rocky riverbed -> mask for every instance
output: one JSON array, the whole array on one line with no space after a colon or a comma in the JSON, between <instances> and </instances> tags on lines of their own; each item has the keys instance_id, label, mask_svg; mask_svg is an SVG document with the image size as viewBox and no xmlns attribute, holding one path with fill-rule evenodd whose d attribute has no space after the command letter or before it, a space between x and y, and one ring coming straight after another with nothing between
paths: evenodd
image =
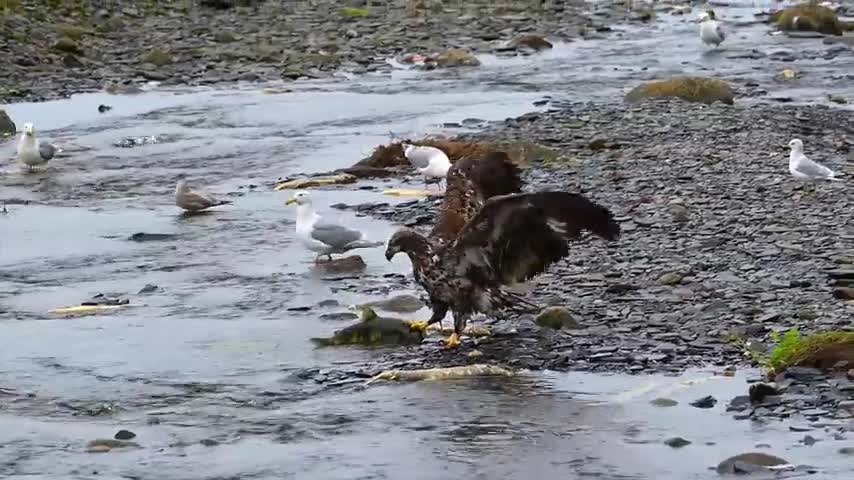
<instances>
[{"instance_id":1,"label":"rocky riverbed","mask_svg":"<svg viewBox=\"0 0 854 480\"><path fill-rule=\"evenodd\" d=\"M609 30L608 23L621 19L649 20L649 15L626 8L621 2L599 2L594 11L582 1L558 2L535 2L518 0L509 2L418 0L381 0L343 2L339 0L200 2L154 2L146 0L100 4L96 2L23 2L6 2L0 22L0 62L4 67L4 84L0 89L0 101L36 101L105 88L111 91L132 92L151 80L167 85L205 85L244 81L294 80L301 78L327 78L338 72L357 74L390 72L389 59L406 54L435 55L455 49L440 66L466 65L479 62L470 54L499 51L509 55L534 52L541 44L513 40L524 34L537 34L563 41L600 36Z\"/></svg>"},{"instance_id":2,"label":"rocky riverbed","mask_svg":"<svg viewBox=\"0 0 854 480\"><path fill-rule=\"evenodd\" d=\"M493 337L471 339L459 351L448 351L429 341L422 347L391 353L386 360L394 366L415 365L445 366L470 361L493 361L530 369L648 372L679 372L694 365L744 366L766 351L771 333L796 328L803 332L831 329L851 329L854 305L849 287L854 270L854 206L850 183L819 183L814 193L788 174L788 141L801 137L810 157L840 171L851 171L854 164L854 120L844 112L828 107L808 107L699 105L676 101L655 101L636 105L571 104L550 111L523 115L474 138L481 140L524 140L550 147L559 155L555 162L529 165L525 175L528 190L559 189L581 192L612 209L624 229L620 242L611 245L588 237L573 244L570 257L534 281L532 294L543 306L563 306L574 316L574 327L557 331L540 328L529 318L486 321L496 331ZM345 207L410 226L430 226L440 200L417 200L404 205L367 204ZM826 401L854 400L854 388L842 369L838 387ZM851 412L836 410L846 419Z\"/></svg>"}]
</instances>

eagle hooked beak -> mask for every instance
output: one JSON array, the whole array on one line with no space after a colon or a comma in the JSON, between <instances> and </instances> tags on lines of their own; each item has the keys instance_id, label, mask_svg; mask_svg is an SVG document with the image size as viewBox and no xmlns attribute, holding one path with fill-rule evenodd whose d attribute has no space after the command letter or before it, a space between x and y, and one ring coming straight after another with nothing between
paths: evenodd
<instances>
[{"instance_id":1,"label":"eagle hooked beak","mask_svg":"<svg viewBox=\"0 0 854 480\"><path fill-rule=\"evenodd\" d=\"M394 256L398 253L399 253L399 249L398 248L389 246L386 250L385 252L385 256L387 260L387 261L391 261Z\"/></svg>"},{"instance_id":2,"label":"eagle hooked beak","mask_svg":"<svg viewBox=\"0 0 854 480\"><path fill-rule=\"evenodd\" d=\"M285 203L286 206L289 206L297 203L297 199L295 198L289 198Z\"/></svg>"}]
</instances>

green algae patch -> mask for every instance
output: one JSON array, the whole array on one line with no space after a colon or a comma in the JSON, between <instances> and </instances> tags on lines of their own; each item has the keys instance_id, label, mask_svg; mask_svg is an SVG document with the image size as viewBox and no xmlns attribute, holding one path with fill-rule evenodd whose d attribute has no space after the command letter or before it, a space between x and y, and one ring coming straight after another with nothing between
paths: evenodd
<instances>
[{"instance_id":1,"label":"green algae patch","mask_svg":"<svg viewBox=\"0 0 854 480\"><path fill-rule=\"evenodd\" d=\"M773 375L783 372L789 367L804 366L826 369L833 368L837 363L845 362L849 365L854 364L854 331L825 331L806 336L802 336L798 330L793 328L780 335L773 332L772 337L777 343L763 362L769 370L769 375Z\"/></svg>"}]
</instances>

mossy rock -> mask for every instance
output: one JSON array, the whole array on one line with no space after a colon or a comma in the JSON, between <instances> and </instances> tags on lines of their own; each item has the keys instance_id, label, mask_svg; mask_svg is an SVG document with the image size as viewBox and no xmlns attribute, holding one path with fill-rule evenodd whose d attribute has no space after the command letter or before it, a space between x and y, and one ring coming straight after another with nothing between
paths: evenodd
<instances>
[{"instance_id":1,"label":"mossy rock","mask_svg":"<svg viewBox=\"0 0 854 480\"><path fill-rule=\"evenodd\" d=\"M721 80L700 77L680 76L665 80L659 80L646 83L632 89L625 97L625 101L632 103L649 99L676 98L691 102L710 104L719 101L730 105L734 104L734 92L728 83Z\"/></svg>"},{"instance_id":2,"label":"mossy rock","mask_svg":"<svg viewBox=\"0 0 854 480\"><path fill-rule=\"evenodd\" d=\"M236 41L236 36L232 32L228 31L222 31L214 34L213 37L214 41L218 43L230 43Z\"/></svg>"},{"instance_id":3,"label":"mossy rock","mask_svg":"<svg viewBox=\"0 0 854 480\"><path fill-rule=\"evenodd\" d=\"M457 48L452 48L438 55L433 59L439 67L447 68L480 66L481 62L472 53L466 50Z\"/></svg>"},{"instance_id":4,"label":"mossy rock","mask_svg":"<svg viewBox=\"0 0 854 480\"><path fill-rule=\"evenodd\" d=\"M0 108L0 136L8 136L15 135L17 131L16 125L4 110Z\"/></svg>"},{"instance_id":5,"label":"mossy rock","mask_svg":"<svg viewBox=\"0 0 854 480\"><path fill-rule=\"evenodd\" d=\"M814 2L808 2L800 5L784 9L771 15L770 20L777 25L780 30L787 31L812 31L830 35L842 35L844 30L848 29L848 25L840 21L837 16L831 9L819 5Z\"/></svg>"},{"instance_id":6,"label":"mossy rock","mask_svg":"<svg viewBox=\"0 0 854 480\"><path fill-rule=\"evenodd\" d=\"M575 319L567 309L563 307L548 307L539 313L535 319L535 323L541 327L559 330L564 328L569 329L576 329L580 327L579 323Z\"/></svg>"},{"instance_id":7,"label":"mossy rock","mask_svg":"<svg viewBox=\"0 0 854 480\"><path fill-rule=\"evenodd\" d=\"M66 37L61 37L57 42L53 44L52 49L58 51L66 53L70 53L78 55L83 54L79 44L70 38Z\"/></svg>"},{"instance_id":8,"label":"mossy rock","mask_svg":"<svg viewBox=\"0 0 854 480\"><path fill-rule=\"evenodd\" d=\"M516 37L510 42L508 46L514 48L519 48L524 47L539 51L553 48L554 45L541 36L532 34L524 34Z\"/></svg>"},{"instance_id":9,"label":"mossy rock","mask_svg":"<svg viewBox=\"0 0 854 480\"><path fill-rule=\"evenodd\" d=\"M361 18L368 17L370 13L367 8L349 7L345 7L341 9L341 16L348 18Z\"/></svg>"},{"instance_id":10,"label":"mossy rock","mask_svg":"<svg viewBox=\"0 0 854 480\"><path fill-rule=\"evenodd\" d=\"M95 33L93 30L86 28L73 25L63 24L57 24L50 27L55 31L76 42L78 42L86 35L94 35Z\"/></svg>"},{"instance_id":11,"label":"mossy rock","mask_svg":"<svg viewBox=\"0 0 854 480\"><path fill-rule=\"evenodd\" d=\"M822 369L830 369L840 362L850 365L854 365L854 331L826 331L807 336L801 336L796 329L791 329L778 339L778 343L770 353L765 363L769 370L769 377L782 372L790 367L799 366L812 367Z\"/></svg>"},{"instance_id":12,"label":"mossy rock","mask_svg":"<svg viewBox=\"0 0 854 480\"><path fill-rule=\"evenodd\" d=\"M158 67L162 67L173 63L173 59L171 55L159 49L156 49L149 52L142 57L142 62L152 64Z\"/></svg>"}]
</instances>

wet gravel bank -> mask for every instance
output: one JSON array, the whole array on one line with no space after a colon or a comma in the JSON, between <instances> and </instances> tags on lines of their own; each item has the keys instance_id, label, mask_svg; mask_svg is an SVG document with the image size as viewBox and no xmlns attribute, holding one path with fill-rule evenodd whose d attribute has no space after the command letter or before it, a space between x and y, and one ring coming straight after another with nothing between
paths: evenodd
<instances>
[{"instance_id":1,"label":"wet gravel bank","mask_svg":"<svg viewBox=\"0 0 854 480\"><path fill-rule=\"evenodd\" d=\"M771 332L796 327L802 332L830 329L853 329L854 305L845 294L854 274L854 201L850 182L820 183L813 195L789 175L787 142L796 136L804 141L807 155L839 171L854 167L854 119L839 110L817 106L806 107L697 105L663 101L630 106L579 104L544 113L532 113L510 120L481 136L490 139L535 141L555 149L563 156L557 164L532 166L525 171L528 190L559 189L581 192L612 209L623 228L623 238L613 246L589 237L573 244L570 257L536 279L533 297L543 305L566 306L581 328L558 331L539 328L531 318L484 320L497 333L491 337L467 340L459 351L442 350L433 335L418 348L400 349L387 355L384 364L396 367L448 366L472 361L501 363L531 369L649 372L679 372L692 365L748 365L748 347L761 353L769 345ZM361 212L405 224L429 226L439 201L419 200L395 209L383 204L352 206ZM827 384L827 376L818 374L825 402L854 399L854 388L842 369L838 386Z\"/></svg>"},{"instance_id":2,"label":"wet gravel bank","mask_svg":"<svg viewBox=\"0 0 854 480\"><path fill-rule=\"evenodd\" d=\"M241 81L262 81L328 77L339 71L359 74L390 71L387 59L404 53L435 54L456 47L473 53L501 51L505 54L530 53L525 47L507 48L508 43L521 34L535 33L563 41L600 36L609 30L606 23L639 16L615 2L604 2L595 9L581 1L534 4L528 1L495 2L399 1L362 1L316 0L309 2L254 1L232 2L242 6L220 9L203 6L206 2L154 2L138 0L105 6L95 3L51 8L48 2L12 2L0 17L0 64L4 65L4 86L0 88L0 101L36 101L107 88L112 91L132 91L146 81L158 81L164 84L199 85Z\"/></svg>"}]
</instances>

